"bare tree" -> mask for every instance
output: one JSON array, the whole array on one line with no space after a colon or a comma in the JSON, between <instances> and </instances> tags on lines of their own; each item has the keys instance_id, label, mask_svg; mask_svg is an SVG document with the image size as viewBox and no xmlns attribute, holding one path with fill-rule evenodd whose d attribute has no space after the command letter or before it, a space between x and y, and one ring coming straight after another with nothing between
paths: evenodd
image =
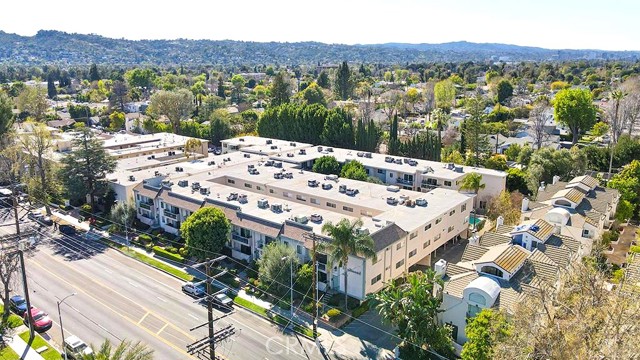
<instances>
[{"instance_id":1,"label":"bare tree","mask_svg":"<svg viewBox=\"0 0 640 360\"><path fill-rule=\"evenodd\" d=\"M425 105L425 111L429 116L429 121L431 113L435 107L435 92L434 90L435 86L435 82L431 81L430 81L426 83L426 84L423 91L423 97Z\"/></svg>"},{"instance_id":2,"label":"bare tree","mask_svg":"<svg viewBox=\"0 0 640 360\"><path fill-rule=\"evenodd\" d=\"M388 122L391 122L391 120L398 111L399 107L402 106L401 102L403 98L404 93L399 90L390 90L381 95L382 111L386 114Z\"/></svg>"},{"instance_id":3,"label":"bare tree","mask_svg":"<svg viewBox=\"0 0 640 360\"><path fill-rule=\"evenodd\" d=\"M552 119L552 112L550 107L547 101L543 100L536 102L533 109L530 114L530 122L532 123L531 130L534 142L539 150L542 146L543 141L547 139L549 135L545 129L546 124Z\"/></svg>"},{"instance_id":4,"label":"bare tree","mask_svg":"<svg viewBox=\"0 0 640 360\"><path fill-rule=\"evenodd\" d=\"M620 87L623 92L627 94L620 104L620 113L621 123L619 129L620 135L626 127L629 136L631 136L634 128L640 117L640 77L636 76L626 80Z\"/></svg>"},{"instance_id":5,"label":"bare tree","mask_svg":"<svg viewBox=\"0 0 640 360\"><path fill-rule=\"evenodd\" d=\"M0 328L5 328L5 324L7 323L10 313L9 299L11 295L11 290L16 286L16 276L18 272L19 264L19 258L15 253L13 248L9 249L3 247L7 245L6 242L0 250L0 282L4 290L0 292L0 301L1 299L4 307L0 324Z\"/></svg>"},{"instance_id":6,"label":"bare tree","mask_svg":"<svg viewBox=\"0 0 640 360\"><path fill-rule=\"evenodd\" d=\"M29 125L33 128L31 132L20 136L19 141L21 147L24 152L29 155L29 161L33 164L32 169L33 173L29 182L29 191L31 199L37 199L44 203L47 215L51 215L51 209L49 203L51 196L55 193L57 184L53 170L54 163L46 158L53 149L53 139L50 131L42 123L33 123Z\"/></svg>"}]
</instances>

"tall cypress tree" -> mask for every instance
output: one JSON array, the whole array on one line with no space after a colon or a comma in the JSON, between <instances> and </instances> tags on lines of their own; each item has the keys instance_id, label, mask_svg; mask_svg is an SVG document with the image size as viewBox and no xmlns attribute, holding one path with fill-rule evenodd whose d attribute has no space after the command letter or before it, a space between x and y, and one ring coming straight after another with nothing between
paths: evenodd
<instances>
[{"instance_id":1,"label":"tall cypress tree","mask_svg":"<svg viewBox=\"0 0 640 360\"><path fill-rule=\"evenodd\" d=\"M223 78L222 76L219 76L218 79L217 96L223 99L227 98L226 97L225 94L225 90Z\"/></svg>"},{"instance_id":2,"label":"tall cypress tree","mask_svg":"<svg viewBox=\"0 0 640 360\"><path fill-rule=\"evenodd\" d=\"M342 61L344 62L338 67L335 79L335 91L338 97L343 101L349 99L353 94L354 85L350 70L346 61Z\"/></svg>"}]
</instances>

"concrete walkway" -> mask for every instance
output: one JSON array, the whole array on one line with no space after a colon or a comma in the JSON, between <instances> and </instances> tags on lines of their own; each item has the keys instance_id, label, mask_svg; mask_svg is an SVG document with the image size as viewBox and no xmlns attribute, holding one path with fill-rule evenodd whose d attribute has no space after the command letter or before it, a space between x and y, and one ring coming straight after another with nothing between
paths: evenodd
<instances>
[{"instance_id":1,"label":"concrete walkway","mask_svg":"<svg viewBox=\"0 0 640 360\"><path fill-rule=\"evenodd\" d=\"M19 337L18 335L14 335L12 339L7 342L9 346L14 352L20 356L20 359L27 360L43 360L45 359L34 350L28 346L26 342ZM25 351L28 347L28 349L25 355Z\"/></svg>"}]
</instances>

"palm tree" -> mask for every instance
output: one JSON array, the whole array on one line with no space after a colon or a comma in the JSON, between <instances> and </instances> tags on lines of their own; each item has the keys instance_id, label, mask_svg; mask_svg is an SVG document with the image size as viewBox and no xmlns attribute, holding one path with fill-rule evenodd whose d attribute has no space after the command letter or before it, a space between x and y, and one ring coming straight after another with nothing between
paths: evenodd
<instances>
[{"instance_id":1,"label":"palm tree","mask_svg":"<svg viewBox=\"0 0 640 360\"><path fill-rule=\"evenodd\" d=\"M330 236L332 240L329 242L320 243L319 250L328 254L329 262L338 264L343 267L344 279L345 311L348 310L348 297L347 292L348 270L348 259L350 255L358 256L367 259L376 259L376 253L373 239L367 233L359 233L357 230L362 227L363 223L361 219L357 219L351 222L347 219L342 219L335 225L330 222L325 223L322 228L322 232Z\"/></svg>"},{"instance_id":2,"label":"palm tree","mask_svg":"<svg viewBox=\"0 0 640 360\"><path fill-rule=\"evenodd\" d=\"M140 342L132 343L129 341L123 341L114 349L109 339L105 340L96 352L94 348L94 354L84 356L83 360L153 360L153 350L150 349L145 345Z\"/></svg>"},{"instance_id":3,"label":"palm tree","mask_svg":"<svg viewBox=\"0 0 640 360\"><path fill-rule=\"evenodd\" d=\"M460 186L460 190L465 191L473 191L476 196L479 190L486 188L486 184L482 183L482 175L474 172L469 174L464 177ZM474 208L476 207L475 204L475 197L474 200Z\"/></svg>"}]
</instances>

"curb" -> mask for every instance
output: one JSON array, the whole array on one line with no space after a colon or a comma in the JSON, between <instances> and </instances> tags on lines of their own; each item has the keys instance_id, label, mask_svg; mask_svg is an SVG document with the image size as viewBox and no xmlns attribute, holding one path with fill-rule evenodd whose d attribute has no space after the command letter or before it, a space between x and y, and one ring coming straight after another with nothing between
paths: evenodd
<instances>
[{"instance_id":1,"label":"curb","mask_svg":"<svg viewBox=\"0 0 640 360\"><path fill-rule=\"evenodd\" d=\"M234 305L239 307L246 311L247 311L257 316L262 319L266 320L273 324L277 325L279 328L284 329L285 327L272 319L256 312L251 309L239 304L234 301ZM317 340L313 338L308 336L307 335L295 330L294 328L290 328L291 331L311 341ZM318 339L320 336L320 334L318 334ZM271 310L267 309L265 310L269 311ZM294 324L296 323L291 322Z\"/></svg>"}]
</instances>

